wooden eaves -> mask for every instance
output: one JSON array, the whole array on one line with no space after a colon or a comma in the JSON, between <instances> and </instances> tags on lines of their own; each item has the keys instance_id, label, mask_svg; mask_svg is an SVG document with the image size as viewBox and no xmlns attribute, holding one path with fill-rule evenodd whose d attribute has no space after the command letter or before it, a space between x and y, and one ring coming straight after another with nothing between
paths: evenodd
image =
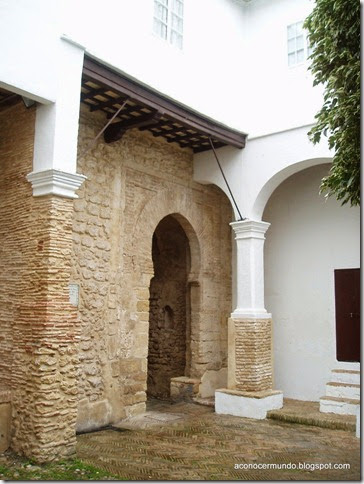
<instances>
[{"instance_id":1,"label":"wooden eaves","mask_svg":"<svg viewBox=\"0 0 364 484\"><path fill-rule=\"evenodd\" d=\"M133 80L126 77L87 57L84 60L81 101L88 105L92 111L99 110L104 111L109 119L115 113L123 102L128 101L125 107L118 116L119 119L108 127L104 134L106 143L119 140L127 129L136 128L149 131L155 136L162 136L169 142L176 142L182 147L189 147L196 153L211 149L210 138L216 148L229 145L242 149L245 145L246 134L225 126L186 107Z\"/></svg>"}]
</instances>

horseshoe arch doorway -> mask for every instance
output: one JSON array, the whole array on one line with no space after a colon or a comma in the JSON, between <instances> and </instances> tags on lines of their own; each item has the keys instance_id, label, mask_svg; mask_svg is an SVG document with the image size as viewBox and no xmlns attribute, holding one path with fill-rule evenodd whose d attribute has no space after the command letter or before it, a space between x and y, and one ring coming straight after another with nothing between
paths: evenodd
<instances>
[{"instance_id":1,"label":"horseshoe arch doorway","mask_svg":"<svg viewBox=\"0 0 364 484\"><path fill-rule=\"evenodd\" d=\"M197 290L196 283L190 283L189 278L191 270L191 251L189 239L176 215L168 215L161 220L154 231L152 242L152 255L154 270L154 276L150 281L149 329L148 360L147 397L168 400L170 396L170 381L172 377L189 376L191 364L191 291Z\"/></svg>"}]
</instances>

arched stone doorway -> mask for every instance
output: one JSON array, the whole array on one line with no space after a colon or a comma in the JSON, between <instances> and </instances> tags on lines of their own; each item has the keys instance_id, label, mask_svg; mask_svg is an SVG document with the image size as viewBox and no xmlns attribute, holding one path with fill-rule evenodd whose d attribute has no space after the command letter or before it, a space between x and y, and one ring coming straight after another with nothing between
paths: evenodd
<instances>
[{"instance_id":1,"label":"arched stone doorway","mask_svg":"<svg viewBox=\"0 0 364 484\"><path fill-rule=\"evenodd\" d=\"M154 276L150 282L149 328L148 369L147 390L148 398L168 399L170 395L170 378L186 375L190 350L190 308L188 282L191 264L191 258L189 241L185 232L181 225L174 216L170 215L161 220L154 232L152 244L152 255L154 270Z\"/></svg>"},{"instance_id":2,"label":"arched stone doorway","mask_svg":"<svg viewBox=\"0 0 364 484\"><path fill-rule=\"evenodd\" d=\"M135 223L132 238L133 246L125 247L136 256L130 259L130 269L132 273L133 292L137 295L135 308L139 331L135 332L133 351L136 356L148 360L149 346L149 325L150 287L154 274L154 265L152 255L152 243L153 235L158 225L164 218L171 217L179 223L187 237L190 251L190 267L187 280L187 317L186 336L186 362L185 371L172 379L171 398L175 401L192 399L196 396L203 398L208 398L214 395L215 389L226 386L227 372L227 323L231 310L231 230L229 225L232 213L231 206L225 195L214 187L205 188L201 186L197 197L192 189L188 191L177 186L172 190L160 191L146 204ZM146 388L148 379L148 361L146 361L144 373Z\"/></svg>"}]
</instances>

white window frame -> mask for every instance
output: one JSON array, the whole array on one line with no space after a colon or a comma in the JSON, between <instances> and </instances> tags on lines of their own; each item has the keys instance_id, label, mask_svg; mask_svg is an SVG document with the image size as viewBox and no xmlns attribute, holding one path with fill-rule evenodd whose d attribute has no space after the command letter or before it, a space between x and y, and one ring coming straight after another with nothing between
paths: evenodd
<instances>
[{"instance_id":1,"label":"white window frame","mask_svg":"<svg viewBox=\"0 0 364 484\"><path fill-rule=\"evenodd\" d=\"M156 36L179 49L183 49L183 34L184 12L184 0L154 0L153 27L153 31ZM166 10L166 19L162 18L156 15L158 6L160 6L162 10ZM181 11L178 11L178 5L181 5ZM162 26L164 31L162 33Z\"/></svg>"},{"instance_id":2,"label":"white window frame","mask_svg":"<svg viewBox=\"0 0 364 484\"><path fill-rule=\"evenodd\" d=\"M310 48L306 31L303 28L303 21L298 21L288 25L286 30L287 32L287 59L288 67L292 68L293 67L304 64L307 60L310 54ZM299 55L302 51L302 59L298 59ZM302 38L302 42L298 39ZM292 63L292 59L294 59Z\"/></svg>"}]
</instances>

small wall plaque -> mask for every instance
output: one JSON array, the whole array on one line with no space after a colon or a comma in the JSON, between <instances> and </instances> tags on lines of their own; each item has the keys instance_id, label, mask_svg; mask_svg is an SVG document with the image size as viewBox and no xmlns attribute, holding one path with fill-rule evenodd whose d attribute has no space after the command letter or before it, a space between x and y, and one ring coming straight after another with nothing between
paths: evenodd
<instances>
[{"instance_id":1,"label":"small wall plaque","mask_svg":"<svg viewBox=\"0 0 364 484\"><path fill-rule=\"evenodd\" d=\"M78 307L79 303L79 285L77 284L69 284L69 299L71 304L77 307Z\"/></svg>"}]
</instances>

